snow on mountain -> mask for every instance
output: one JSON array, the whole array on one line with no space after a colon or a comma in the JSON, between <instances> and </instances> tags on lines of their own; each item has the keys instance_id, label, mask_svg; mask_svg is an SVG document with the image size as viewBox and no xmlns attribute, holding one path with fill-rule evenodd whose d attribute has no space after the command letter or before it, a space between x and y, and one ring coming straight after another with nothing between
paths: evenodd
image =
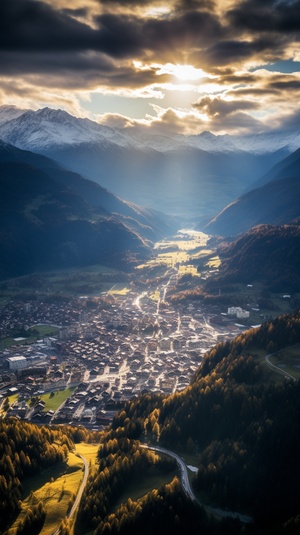
<instances>
[{"instance_id":1,"label":"snow on mountain","mask_svg":"<svg viewBox=\"0 0 300 535\"><path fill-rule=\"evenodd\" d=\"M284 148L291 152L293 152L300 147L300 131L290 130L292 131L281 131L241 136L232 136L232 141L238 149L257 154L271 153Z\"/></svg>"},{"instance_id":2,"label":"snow on mountain","mask_svg":"<svg viewBox=\"0 0 300 535\"><path fill-rule=\"evenodd\" d=\"M183 136L169 136L163 135L142 133L138 131L128 129L125 133L132 141L132 142L136 148L147 149L154 150L160 152L168 152L176 150L189 145L186 138Z\"/></svg>"},{"instance_id":3,"label":"snow on mountain","mask_svg":"<svg viewBox=\"0 0 300 535\"><path fill-rule=\"evenodd\" d=\"M21 110L13 106L1 106L0 111L0 139L12 144L19 148L43 153L58 147L68 146L75 146L79 144L94 144L99 146L103 149L115 146L132 149L153 150L163 153L167 153L188 147L210 152L237 153L241 151L259 155L259 154L272 153L281 149L292 152L300 148L300 131L280 131L250 135L215 135L207 131L197 135L186 136L180 135L160 135L138 131L133 129L118 129L105 126L85 118L77 118L62 110L44 108L37 111L27 110Z\"/></svg>"},{"instance_id":4,"label":"snow on mountain","mask_svg":"<svg viewBox=\"0 0 300 535\"><path fill-rule=\"evenodd\" d=\"M0 125L0 138L7 142L12 144L19 148L38 152L42 152L54 146L71 145L75 145L83 143L95 143L99 144L104 148L112 143L121 146L127 146L130 144L126 136L115 129L100 125L88 119L77 118L62 110L56 110L48 108L44 108L35 112L30 110L15 118L10 121Z\"/></svg>"},{"instance_id":5,"label":"snow on mountain","mask_svg":"<svg viewBox=\"0 0 300 535\"><path fill-rule=\"evenodd\" d=\"M208 131L205 131L198 135L193 135L188 137L189 144L200 149L208 151L226 152L237 152L240 150L232 140L231 136L227 135L219 135L217 136Z\"/></svg>"},{"instance_id":6,"label":"snow on mountain","mask_svg":"<svg viewBox=\"0 0 300 535\"><path fill-rule=\"evenodd\" d=\"M23 114L28 110L24 109L20 109L15 106L11 106L7 105L5 106L0 106L0 125L13 119L17 118Z\"/></svg>"}]
</instances>

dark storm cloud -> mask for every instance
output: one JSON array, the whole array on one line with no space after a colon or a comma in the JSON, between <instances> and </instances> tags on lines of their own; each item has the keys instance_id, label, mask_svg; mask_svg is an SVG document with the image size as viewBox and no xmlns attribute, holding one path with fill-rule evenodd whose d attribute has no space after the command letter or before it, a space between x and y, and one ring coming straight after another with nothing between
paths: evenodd
<instances>
[{"instance_id":1,"label":"dark storm cloud","mask_svg":"<svg viewBox=\"0 0 300 535\"><path fill-rule=\"evenodd\" d=\"M13 76L15 71L15 65L18 61L18 74L21 76L27 75L35 78L36 82L41 86L45 83L45 78L47 75L47 87L57 87L82 90L91 89L98 84L100 77L102 85L116 88L133 89L142 88L146 85L153 84L153 81L163 83L169 81L169 76L163 74L157 77L151 68L138 71L131 66L121 66L117 68L113 62L106 56L85 55L70 53L60 56L53 53L41 56L30 52L23 57L18 53L13 51L5 53L1 56L1 68L2 74L9 76Z\"/></svg>"},{"instance_id":2,"label":"dark storm cloud","mask_svg":"<svg viewBox=\"0 0 300 535\"><path fill-rule=\"evenodd\" d=\"M95 28L75 19L71 15L84 15L87 11L67 9L59 11L46 4L32 0L1 0L0 15L0 70L4 72L19 73L32 72L34 68L41 69L41 72L60 69L65 61L66 68L70 69L70 52L74 54L71 64L74 69L82 70L84 60L86 60L86 70L95 69L103 69L104 58L96 55L103 54L119 60L130 59L138 59L150 61L170 61L174 55L177 62L186 55L188 48L202 48L216 39L224 39L225 32L216 17L206 9L194 11L180 11L168 17L146 19L129 14L105 13L94 17ZM199 7L208 6L211 2L191 2ZM88 52L95 52L92 65L92 60Z\"/></svg>"},{"instance_id":3,"label":"dark storm cloud","mask_svg":"<svg viewBox=\"0 0 300 535\"><path fill-rule=\"evenodd\" d=\"M146 69L137 74L136 69L128 67L131 60L139 60L146 63L191 63L219 76L219 81L229 82L227 76L234 72L233 65L239 65L259 57L262 61L269 62L281 59L292 38L298 35L296 31L300 25L299 7L300 1L290 2L243 0L227 13L219 14L215 2L208 0L176 0L165 4L144 0L101 0L98 5L104 7L104 12L96 14L89 8L72 7L59 10L42 1L28 0L0 0L0 72L7 75L53 74L57 84L58 76L64 76L64 71L73 77L72 87L82 87L85 82L103 84L121 84L125 87L140 87L145 84L167 81L167 77L157 76L153 69ZM168 6L170 11L159 15L141 15L141 7L150 6L154 8ZM90 27L83 19L94 21Z\"/></svg>"},{"instance_id":4,"label":"dark storm cloud","mask_svg":"<svg viewBox=\"0 0 300 535\"><path fill-rule=\"evenodd\" d=\"M153 4L153 0L99 0L99 2L98 2L100 6L106 5L110 7L111 6L129 7L133 8L139 6L151 5Z\"/></svg>"},{"instance_id":5,"label":"dark storm cloud","mask_svg":"<svg viewBox=\"0 0 300 535\"><path fill-rule=\"evenodd\" d=\"M227 92L227 95L235 98L244 97L263 97L269 95L277 95L278 93L277 89L272 89L272 90L268 87L259 88L250 86L248 87L237 88L235 89Z\"/></svg>"},{"instance_id":6,"label":"dark storm cloud","mask_svg":"<svg viewBox=\"0 0 300 535\"><path fill-rule=\"evenodd\" d=\"M181 10L191 10L193 11L199 9L203 10L203 9L211 11L214 11L215 7L215 2L210 0L178 0L176 3L176 9Z\"/></svg>"},{"instance_id":7,"label":"dark storm cloud","mask_svg":"<svg viewBox=\"0 0 300 535\"><path fill-rule=\"evenodd\" d=\"M284 38L278 39L276 43L274 43L274 39L270 36L263 36L253 40L232 39L220 41L207 48L204 55L204 59L205 65L220 66L229 63L240 63L258 57L258 56L267 62L281 57L282 52L289 41L288 35Z\"/></svg>"},{"instance_id":8,"label":"dark storm cloud","mask_svg":"<svg viewBox=\"0 0 300 535\"><path fill-rule=\"evenodd\" d=\"M140 6L144 7L145 6L150 5L154 7L166 7L167 3L163 4L156 2L152 0L99 0L99 5L103 6L104 5L109 6L130 7L134 9L135 7ZM212 0L177 0L174 4L175 11L180 10L187 10L204 9L213 10L215 7L215 2Z\"/></svg>"},{"instance_id":9,"label":"dark storm cloud","mask_svg":"<svg viewBox=\"0 0 300 535\"><path fill-rule=\"evenodd\" d=\"M85 49L92 48L93 42L93 30L88 26L79 22L71 17L66 12L53 10L49 5L43 3L30 0L1 0L0 7L0 50L11 50L32 51L40 52L50 50L79 50L84 46Z\"/></svg>"},{"instance_id":10,"label":"dark storm cloud","mask_svg":"<svg viewBox=\"0 0 300 535\"><path fill-rule=\"evenodd\" d=\"M88 10L85 8L79 8L75 9L69 8L66 8L62 9L62 12L68 15L75 17L86 17L88 14Z\"/></svg>"},{"instance_id":11,"label":"dark storm cloud","mask_svg":"<svg viewBox=\"0 0 300 535\"><path fill-rule=\"evenodd\" d=\"M269 87L279 91L281 92L284 91L296 90L300 90L300 80L298 79L299 80L295 80L283 81L285 80L270 83Z\"/></svg>"},{"instance_id":12,"label":"dark storm cloud","mask_svg":"<svg viewBox=\"0 0 300 535\"><path fill-rule=\"evenodd\" d=\"M214 40L223 36L224 32L221 25L213 15L205 11L201 12L185 12L169 17L142 19L137 17L111 14L106 14L99 16L96 20L99 26L97 41L98 46L107 53L115 57L124 57L134 53L137 54L150 51L164 53L168 54L186 52L189 47L201 47Z\"/></svg>"},{"instance_id":13,"label":"dark storm cloud","mask_svg":"<svg viewBox=\"0 0 300 535\"><path fill-rule=\"evenodd\" d=\"M235 8L229 11L227 17L233 28L238 28L257 33L262 33L286 32L290 33L299 32L300 28L300 0L292 1L262 0L244 0L238 4Z\"/></svg>"}]
</instances>

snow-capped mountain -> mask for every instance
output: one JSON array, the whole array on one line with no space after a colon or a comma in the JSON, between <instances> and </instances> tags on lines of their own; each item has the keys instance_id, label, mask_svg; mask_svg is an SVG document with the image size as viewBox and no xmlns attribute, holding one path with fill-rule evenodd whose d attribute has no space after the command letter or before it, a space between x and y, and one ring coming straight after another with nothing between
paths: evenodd
<instances>
[{"instance_id":1,"label":"snow-capped mountain","mask_svg":"<svg viewBox=\"0 0 300 535\"><path fill-rule=\"evenodd\" d=\"M196 147L200 149L212 152L237 152L240 150L248 150L246 149L240 149L234 142L230 135L215 135L208 131L205 131L198 135L192 135L187 138L188 142L191 146Z\"/></svg>"},{"instance_id":2,"label":"snow-capped mountain","mask_svg":"<svg viewBox=\"0 0 300 535\"><path fill-rule=\"evenodd\" d=\"M241 136L232 136L231 139L236 147L241 150L258 154L271 153L285 148L288 153L296 151L300 146L300 131L291 130L289 131L279 131L257 134Z\"/></svg>"},{"instance_id":3,"label":"snow-capped mountain","mask_svg":"<svg viewBox=\"0 0 300 535\"><path fill-rule=\"evenodd\" d=\"M77 118L62 110L56 110L48 108L44 108L37 111L29 110L12 119L0 124L0 138L7 142L12 144L21 149L32 150L38 152L43 153L52 147L64 145L77 145L83 143L99 143L104 147L112 143L122 147L133 145L123 134L114 129L99 124L88 119Z\"/></svg>"},{"instance_id":4,"label":"snow-capped mountain","mask_svg":"<svg viewBox=\"0 0 300 535\"><path fill-rule=\"evenodd\" d=\"M242 193L247 190L274 165L291 152L292 148L300 146L299 132L264 134L253 136L217 136L207 131L197 136L157 135L134 129L119 129L107 127L85 118L77 118L64 111L46 108L36 111L26 110L6 109L2 111L7 120L0 125L0 139L22 150L28 150L52 158L66 168L94 181L123 199L173 215L181 215L185 217L201 217L210 219Z\"/></svg>"},{"instance_id":5,"label":"snow-capped mountain","mask_svg":"<svg viewBox=\"0 0 300 535\"><path fill-rule=\"evenodd\" d=\"M150 150L166 153L189 147L211 152L234 153L242 151L254 154L272 153L283 148L288 153L295 151L300 147L300 131L278 131L253 135L236 136L226 135L215 135L207 131L197 135L186 136L180 135L161 135L137 131L133 129L118 129L105 126L86 118L77 118L62 110L44 108L37 111L19 109L13 106L1 106L0 111L0 138L22 149L31 150L42 153L48 152L51 147L66 145L70 146L85 143L92 143L108 148L110 144L123 148Z\"/></svg>"},{"instance_id":6,"label":"snow-capped mountain","mask_svg":"<svg viewBox=\"0 0 300 535\"><path fill-rule=\"evenodd\" d=\"M7 122L19 117L27 111L29 110L24 109L20 109L14 106L10 106L9 105L5 106L0 106L0 125Z\"/></svg>"}]
</instances>

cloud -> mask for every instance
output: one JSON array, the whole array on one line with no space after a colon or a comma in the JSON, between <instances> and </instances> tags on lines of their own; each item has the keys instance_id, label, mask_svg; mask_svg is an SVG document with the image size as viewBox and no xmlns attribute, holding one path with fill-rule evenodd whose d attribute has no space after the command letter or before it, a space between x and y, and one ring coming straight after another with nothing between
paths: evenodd
<instances>
[{"instance_id":1,"label":"cloud","mask_svg":"<svg viewBox=\"0 0 300 535\"><path fill-rule=\"evenodd\" d=\"M37 53L62 50L66 51L71 50L79 50L92 48L93 42L93 30L87 25L80 22L69 16L67 12L63 11L57 11L45 3L32 0L2 0L0 11L0 47L2 51L25 51Z\"/></svg>"},{"instance_id":2,"label":"cloud","mask_svg":"<svg viewBox=\"0 0 300 535\"><path fill-rule=\"evenodd\" d=\"M183 47L185 53L189 46L198 46L221 36L222 27L218 20L206 10L172 12L172 17L141 17L128 14L112 13L95 14L93 19L98 28L92 27L85 23L81 22L73 17L70 9L59 10L53 9L50 5L32 0L2 0L1 5L0 47L2 51L16 51L24 53L48 54L54 51L65 53L69 51L84 53L91 51L103 53L114 58L134 58L151 54L159 51L171 55ZM84 10L79 10L82 15ZM80 12L75 10L73 14Z\"/></svg>"},{"instance_id":3,"label":"cloud","mask_svg":"<svg viewBox=\"0 0 300 535\"><path fill-rule=\"evenodd\" d=\"M102 124L113 127L127 128L136 136L145 132L155 135L182 134L190 134L202 131L206 124L199 114L192 110L189 112L172 108L165 109L156 105L152 105L153 111L153 115L147 114L144 119L133 119L117 114L105 114L98 116L97 120Z\"/></svg>"},{"instance_id":4,"label":"cloud","mask_svg":"<svg viewBox=\"0 0 300 535\"><path fill-rule=\"evenodd\" d=\"M300 30L300 0L164 0L75 0L71 4L66 0L0 0L0 82L3 96L21 95L23 86L26 103L35 107L37 102L57 102L60 94L64 106L76 108L82 97L93 91L144 99L165 99L165 109L155 110L154 116L145 116L145 124L168 130L172 127L179 132L202 128L223 128L221 117L229 129L258 128L274 118L274 109L280 105L280 112L287 116L297 108L299 99L299 78L297 73L270 73L258 66L298 57ZM182 97L184 110L177 109L177 96L172 100L169 93L177 91L180 100L179 86L162 67L168 64L191 65L206 72L208 79L197 80L185 91L195 91L199 97L192 97L187 108L187 98ZM104 119L128 125L126 109L123 115L108 114ZM258 120L258 112L266 117Z\"/></svg>"},{"instance_id":5,"label":"cloud","mask_svg":"<svg viewBox=\"0 0 300 535\"><path fill-rule=\"evenodd\" d=\"M228 12L227 17L232 27L241 29L255 34L259 33L270 34L278 33L296 34L300 31L300 4L299 0L291 1L263 0L244 0L237 3L235 7Z\"/></svg>"},{"instance_id":6,"label":"cloud","mask_svg":"<svg viewBox=\"0 0 300 535\"><path fill-rule=\"evenodd\" d=\"M285 114L278 114L278 116L276 119L276 128L280 128L282 130L295 130L293 129L299 130L300 118L300 110L296 110L289 114L283 113Z\"/></svg>"},{"instance_id":7,"label":"cloud","mask_svg":"<svg viewBox=\"0 0 300 535\"><path fill-rule=\"evenodd\" d=\"M215 98L207 97L203 97L198 102L194 103L193 107L201 111L211 117L217 116L222 117L235 113L240 110L256 110L260 107L257 102L241 100L225 100L219 97Z\"/></svg>"},{"instance_id":8,"label":"cloud","mask_svg":"<svg viewBox=\"0 0 300 535\"><path fill-rule=\"evenodd\" d=\"M100 115L96 118L98 122L102 125L108 126L112 128L125 129L123 128L133 127L138 123L134 120L128 117L124 116L120 114L112 113L105 113L107 114Z\"/></svg>"}]
</instances>

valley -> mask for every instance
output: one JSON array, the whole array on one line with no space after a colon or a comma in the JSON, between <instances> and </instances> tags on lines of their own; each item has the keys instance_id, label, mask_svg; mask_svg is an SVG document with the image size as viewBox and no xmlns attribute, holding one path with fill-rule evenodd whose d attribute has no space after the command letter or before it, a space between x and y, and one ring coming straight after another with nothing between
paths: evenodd
<instances>
[{"instance_id":1,"label":"valley","mask_svg":"<svg viewBox=\"0 0 300 535\"><path fill-rule=\"evenodd\" d=\"M276 300L280 302L282 312L290 310L290 300L279 296L267 301L275 310L257 310L255 303L261 290L260 286L243 285L235 296L236 301L248 299L250 304L241 319L229 314L224 295L217 295L212 303L190 299L178 303L169 298L185 282L189 289L215 279L220 262L215 250L208 245L209 236L197 231L181 230L173 237L157 243L151 260L135 269L135 277L95 267L80 271L43 274L2 282L1 349L1 398L7 415L16 416L39 423L68 423L72 425L83 425L90 429L99 430L109 424L125 402L145 393L168 395L185 389L201 364L204 354L216 344L233 338L264 317L276 314ZM229 294L227 303L233 303L234 296ZM68 285L63 293L63 280L68 280ZM201 273L195 268L202 261ZM295 367L294 372L296 377L300 374ZM85 296L80 293L85 288Z\"/></svg>"},{"instance_id":2,"label":"valley","mask_svg":"<svg viewBox=\"0 0 300 535\"><path fill-rule=\"evenodd\" d=\"M241 329L232 322L231 326L213 326L209 321L212 314L201 306L174 307L167 304L167 292L176 286L181 271L184 267L181 263L188 255L178 250L180 245L187 251L189 242L191 251L201 243L204 252L207 236L197 232L191 235L183 233L177 237L175 251L166 253L160 253L146 265L137 268L138 276L147 287L139 290L134 282L110 283L108 290L95 295L94 286L92 296L66 297L57 302L50 303L49 291L34 300L28 299L23 304L15 300L3 307L1 328L2 336L1 366L2 370L2 400L13 392L19 394L11 404L8 415L18 415L37 422L65 422L84 425L98 430L111 421L113 416L123 403L145 391L165 394L184 389L201 362L204 353L217 342L236 335ZM52 336L43 336L34 343L23 345L27 337L17 336L11 341L20 343L5 348L5 335L9 325L12 330L33 330L42 324L54 325ZM54 393L69 388L69 398L56 407L55 411L50 411L47 401ZM142 273L156 267L162 268L163 276L157 277L150 282ZM158 251L165 249L165 244L156 245ZM29 402L33 397L36 401L33 406ZM112 272L111 277L117 276ZM167 245L170 250L170 241Z\"/></svg>"}]
</instances>

